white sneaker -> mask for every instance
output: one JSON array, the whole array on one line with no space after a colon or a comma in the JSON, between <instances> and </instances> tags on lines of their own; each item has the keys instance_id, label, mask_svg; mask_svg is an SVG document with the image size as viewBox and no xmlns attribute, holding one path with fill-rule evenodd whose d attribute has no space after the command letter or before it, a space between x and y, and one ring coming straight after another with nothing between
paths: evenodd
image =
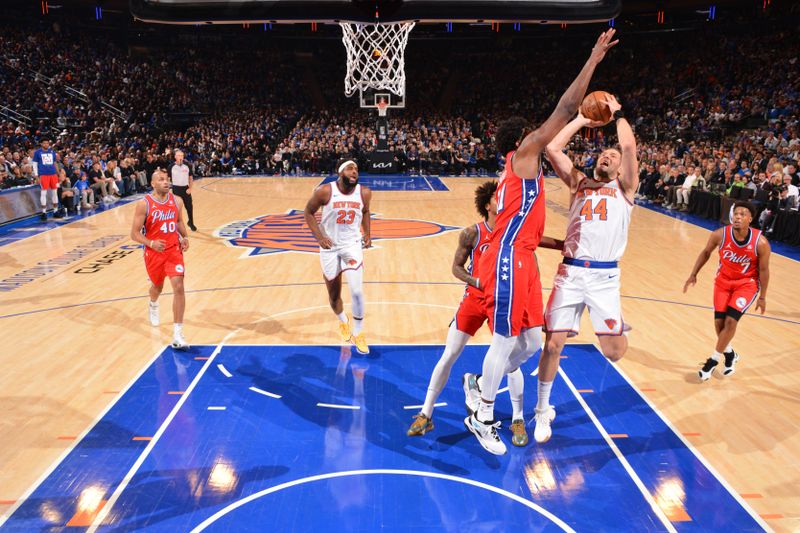
<instances>
[{"instance_id":1,"label":"white sneaker","mask_svg":"<svg viewBox=\"0 0 800 533\"><path fill-rule=\"evenodd\" d=\"M177 350L188 350L190 347L184 338L182 330L175 330L173 337L172 347Z\"/></svg>"},{"instance_id":2,"label":"white sneaker","mask_svg":"<svg viewBox=\"0 0 800 533\"><path fill-rule=\"evenodd\" d=\"M554 419L556 414L553 406L549 406L548 408L543 410L535 409L535 414L534 418L535 422L534 437L537 443L545 443L550 439L552 434L551 423Z\"/></svg>"},{"instance_id":3,"label":"white sneaker","mask_svg":"<svg viewBox=\"0 0 800 533\"><path fill-rule=\"evenodd\" d=\"M154 302L149 302L149 318L151 325L155 327L160 325L159 312L159 302L152 303Z\"/></svg>"},{"instance_id":4,"label":"white sneaker","mask_svg":"<svg viewBox=\"0 0 800 533\"><path fill-rule=\"evenodd\" d=\"M462 384L465 396L465 404L469 415L472 415L477 412L480 401L480 390L478 386L478 375L467 373L462 376Z\"/></svg>"},{"instance_id":5,"label":"white sneaker","mask_svg":"<svg viewBox=\"0 0 800 533\"><path fill-rule=\"evenodd\" d=\"M497 429L501 426L500 422L495 422L485 423L478 421L474 414L464 418L464 425L478 440L481 446L487 451L495 455L503 455L507 453L506 446L497 434Z\"/></svg>"}]
</instances>

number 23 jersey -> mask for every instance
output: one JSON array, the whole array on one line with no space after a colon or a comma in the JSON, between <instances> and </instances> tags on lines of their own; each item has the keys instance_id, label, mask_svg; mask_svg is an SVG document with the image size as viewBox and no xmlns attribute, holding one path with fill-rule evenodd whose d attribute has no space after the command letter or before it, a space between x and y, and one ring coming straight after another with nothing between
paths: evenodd
<instances>
[{"instance_id":1,"label":"number 23 jersey","mask_svg":"<svg viewBox=\"0 0 800 533\"><path fill-rule=\"evenodd\" d=\"M345 194L339 190L337 182L331 182L330 186L331 190L331 199L322 207L321 226L325 233L333 242L333 248L337 249L358 244L360 247L362 238L361 225L364 205L361 192L361 185L356 185L352 193Z\"/></svg>"}]
</instances>

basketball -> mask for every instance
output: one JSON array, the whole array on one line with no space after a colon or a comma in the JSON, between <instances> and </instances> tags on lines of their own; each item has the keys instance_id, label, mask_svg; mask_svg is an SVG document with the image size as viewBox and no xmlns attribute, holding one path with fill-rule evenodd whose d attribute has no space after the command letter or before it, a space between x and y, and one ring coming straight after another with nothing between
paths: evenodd
<instances>
[{"instance_id":1,"label":"basketball","mask_svg":"<svg viewBox=\"0 0 800 533\"><path fill-rule=\"evenodd\" d=\"M605 102L606 99L611 96L610 93L603 91L594 91L585 97L580 107L580 111L583 116L592 120L605 122L611 119L611 110Z\"/></svg>"}]
</instances>

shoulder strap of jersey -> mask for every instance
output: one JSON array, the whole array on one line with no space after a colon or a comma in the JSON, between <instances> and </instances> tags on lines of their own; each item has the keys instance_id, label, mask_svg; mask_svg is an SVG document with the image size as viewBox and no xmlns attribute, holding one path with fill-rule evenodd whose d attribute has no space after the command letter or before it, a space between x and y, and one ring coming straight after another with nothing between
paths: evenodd
<instances>
[{"instance_id":1,"label":"shoulder strap of jersey","mask_svg":"<svg viewBox=\"0 0 800 533\"><path fill-rule=\"evenodd\" d=\"M473 244L473 250L475 250L480 244L484 236L485 227L483 223L474 224L477 232L475 241Z\"/></svg>"},{"instance_id":2,"label":"shoulder strap of jersey","mask_svg":"<svg viewBox=\"0 0 800 533\"><path fill-rule=\"evenodd\" d=\"M727 225L722 227L723 230L722 239L720 243L719 247L720 251L724 246L726 242L726 241L729 237L729 231L732 227L731 225Z\"/></svg>"}]
</instances>

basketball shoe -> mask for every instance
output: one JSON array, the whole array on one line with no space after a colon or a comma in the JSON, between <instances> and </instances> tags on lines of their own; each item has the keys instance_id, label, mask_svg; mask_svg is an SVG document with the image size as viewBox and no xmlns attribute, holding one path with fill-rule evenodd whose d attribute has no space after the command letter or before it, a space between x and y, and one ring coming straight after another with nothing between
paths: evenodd
<instances>
[{"instance_id":1,"label":"basketball shoe","mask_svg":"<svg viewBox=\"0 0 800 533\"><path fill-rule=\"evenodd\" d=\"M348 342L351 340L352 334L349 321L347 322L343 322L339 321L339 332L343 343L344 342Z\"/></svg>"},{"instance_id":2,"label":"basketball shoe","mask_svg":"<svg viewBox=\"0 0 800 533\"><path fill-rule=\"evenodd\" d=\"M699 377L702 381L707 381L711 376L714 370L718 364L718 362L712 358L708 358L698 373ZM727 355L726 360L727 362Z\"/></svg>"},{"instance_id":3,"label":"basketball shoe","mask_svg":"<svg viewBox=\"0 0 800 533\"><path fill-rule=\"evenodd\" d=\"M513 434L512 439L512 445L519 447L523 447L527 445L529 441L529 438L526 430L525 423L524 419L518 419L512 421L510 428Z\"/></svg>"},{"instance_id":4,"label":"basketball shoe","mask_svg":"<svg viewBox=\"0 0 800 533\"><path fill-rule=\"evenodd\" d=\"M173 336L172 347L177 350L188 350L189 346L184 337L183 332L181 327L175 326Z\"/></svg>"},{"instance_id":5,"label":"basketball shoe","mask_svg":"<svg viewBox=\"0 0 800 533\"><path fill-rule=\"evenodd\" d=\"M496 430L501 426L500 422L490 422L484 423L478 420L474 414L464 418L464 425L477 439L481 446L487 451L495 455L503 455L507 453L507 449L505 445L498 435Z\"/></svg>"},{"instance_id":6,"label":"basketball shoe","mask_svg":"<svg viewBox=\"0 0 800 533\"><path fill-rule=\"evenodd\" d=\"M740 356L733 349L729 352L725 352L724 355L725 359L723 371L723 375L726 376L732 375L735 371L735 366Z\"/></svg>"},{"instance_id":7,"label":"basketball shoe","mask_svg":"<svg viewBox=\"0 0 800 533\"><path fill-rule=\"evenodd\" d=\"M407 436L420 436L434 429L432 418L427 417L424 413L420 412L414 416L414 421L407 431Z\"/></svg>"},{"instance_id":8,"label":"basketball shoe","mask_svg":"<svg viewBox=\"0 0 800 533\"><path fill-rule=\"evenodd\" d=\"M370 353L369 347L365 339L364 333L363 332L352 337L352 341L355 346L357 351L362 355L366 355Z\"/></svg>"},{"instance_id":9,"label":"basketball shoe","mask_svg":"<svg viewBox=\"0 0 800 533\"><path fill-rule=\"evenodd\" d=\"M150 301L149 304L149 319L152 326L160 326L159 311L159 303Z\"/></svg>"},{"instance_id":10,"label":"basketball shoe","mask_svg":"<svg viewBox=\"0 0 800 533\"><path fill-rule=\"evenodd\" d=\"M551 438L552 434L551 424L554 419L556 414L553 406L548 406L548 408L541 410L536 408L534 417L535 421L534 438L537 443L545 443Z\"/></svg>"},{"instance_id":11,"label":"basketball shoe","mask_svg":"<svg viewBox=\"0 0 800 533\"><path fill-rule=\"evenodd\" d=\"M480 389L478 383L479 375L467 373L462 376L462 384L465 396L465 403L468 415L472 415L477 412L480 401Z\"/></svg>"}]
</instances>

